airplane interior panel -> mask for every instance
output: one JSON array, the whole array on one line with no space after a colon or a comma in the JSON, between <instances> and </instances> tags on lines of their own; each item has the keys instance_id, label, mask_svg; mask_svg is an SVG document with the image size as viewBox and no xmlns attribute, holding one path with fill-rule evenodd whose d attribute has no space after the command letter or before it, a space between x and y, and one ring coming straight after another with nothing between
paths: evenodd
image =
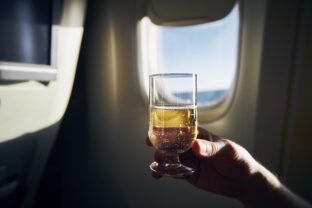
<instances>
[{"instance_id":1,"label":"airplane interior panel","mask_svg":"<svg viewBox=\"0 0 312 208\"><path fill-rule=\"evenodd\" d=\"M1 61L12 62L17 62L50 65L50 44L52 13L51 1L38 2L32 1L14 0L16 1L2 1L0 4L0 34L1 38L0 43L1 47L0 54Z\"/></svg>"}]
</instances>

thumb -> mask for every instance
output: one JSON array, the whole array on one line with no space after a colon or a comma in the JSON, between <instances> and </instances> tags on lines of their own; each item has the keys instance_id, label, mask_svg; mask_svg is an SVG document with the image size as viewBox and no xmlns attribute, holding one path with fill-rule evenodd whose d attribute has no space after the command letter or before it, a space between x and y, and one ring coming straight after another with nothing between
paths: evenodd
<instances>
[{"instance_id":1,"label":"thumb","mask_svg":"<svg viewBox=\"0 0 312 208\"><path fill-rule=\"evenodd\" d=\"M220 140L215 142L208 141L200 139L196 139L193 143L192 145L192 149L195 155L199 157L206 158L212 157L213 156L217 154L225 145L225 144L224 140Z\"/></svg>"}]
</instances>

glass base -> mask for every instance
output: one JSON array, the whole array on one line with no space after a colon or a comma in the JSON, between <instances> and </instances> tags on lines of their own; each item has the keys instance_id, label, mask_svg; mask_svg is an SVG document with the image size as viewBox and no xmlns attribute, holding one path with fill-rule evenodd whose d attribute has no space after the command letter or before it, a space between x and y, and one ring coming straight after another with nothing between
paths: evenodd
<instances>
[{"instance_id":1,"label":"glass base","mask_svg":"<svg viewBox=\"0 0 312 208\"><path fill-rule=\"evenodd\" d=\"M158 174L163 176L167 176L179 178L183 178L192 175L195 171L195 169L186 166L180 163L176 164L161 164L154 161L155 162L151 163L150 168L152 171Z\"/></svg>"}]
</instances>

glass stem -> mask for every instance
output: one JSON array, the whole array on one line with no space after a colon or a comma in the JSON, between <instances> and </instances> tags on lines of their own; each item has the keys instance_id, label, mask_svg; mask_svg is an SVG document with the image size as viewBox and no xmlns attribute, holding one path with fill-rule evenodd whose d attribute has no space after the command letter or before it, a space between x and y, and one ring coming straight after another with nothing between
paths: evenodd
<instances>
[{"instance_id":1,"label":"glass stem","mask_svg":"<svg viewBox=\"0 0 312 208\"><path fill-rule=\"evenodd\" d=\"M172 168L180 167L181 165L179 158L179 156L177 155L169 155L171 156L166 156L164 162L165 167L174 167Z\"/></svg>"}]
</instances>

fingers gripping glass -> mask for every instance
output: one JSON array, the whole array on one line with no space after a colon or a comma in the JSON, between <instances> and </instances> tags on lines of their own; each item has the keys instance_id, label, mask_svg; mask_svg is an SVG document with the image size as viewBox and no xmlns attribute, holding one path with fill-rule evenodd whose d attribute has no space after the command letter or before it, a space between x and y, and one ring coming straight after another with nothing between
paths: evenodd
<instances>
[{"instance_id":1,"label":"fingers gripping glass","mask_svg":"<svg viewBox=\"0 0 312 208\"><path fill-rule=\"evenodd\" d=\"M182 153L190 149L193 141L197 135L197 82L197 78L196 74L155 74L150 76L149 85L150 90L149 94L150 104L150 111L149 136L151 142L156 149L164 154L164 160L161 162L153 162L150 166L151 170L161 175L164 175L176 177L184 177L193 174L195 170L180 163L179 156Z\"/></svg>"}]
</instances>

